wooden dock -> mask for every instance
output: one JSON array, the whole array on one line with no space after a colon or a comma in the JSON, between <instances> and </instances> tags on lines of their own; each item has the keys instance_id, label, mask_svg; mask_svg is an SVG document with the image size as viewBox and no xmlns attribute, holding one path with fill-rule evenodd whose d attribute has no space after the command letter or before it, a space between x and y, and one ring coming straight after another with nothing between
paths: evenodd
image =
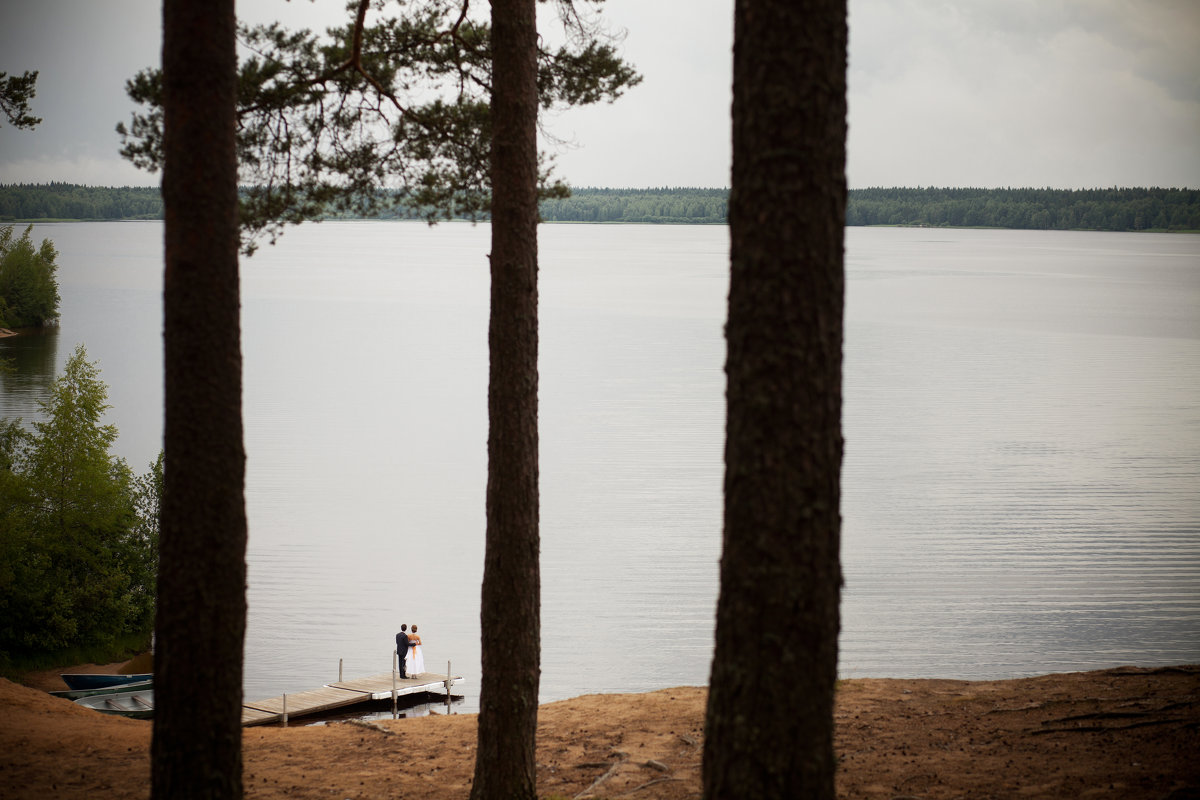
<instances>
[{"instance_id":1,"label":"wooden dock","mask_svg":"<svg viewBox=\"0 0 1200 800\"><path fill-rule=\"evenodd\" d=\"M387 672L371 676L332 683L319 688L243 704L242 713L242 726L250 726L284 721L284 714L289 719L345 707L373 700L390 700L393 693L393 673ZM408 678L395 680L396 697L420 693L443 691L449 695L454 684L464 680L461 676L430 673L419 673Z\"/></svg>"}]
</instances>

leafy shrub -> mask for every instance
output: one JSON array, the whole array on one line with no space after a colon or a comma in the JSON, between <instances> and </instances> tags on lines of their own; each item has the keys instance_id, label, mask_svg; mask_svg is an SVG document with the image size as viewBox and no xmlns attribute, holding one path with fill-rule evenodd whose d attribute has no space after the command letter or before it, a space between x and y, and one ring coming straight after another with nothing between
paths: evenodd
<instances>
[{"instance_id":1,"label":"leafy shrub","mask_svg":"<svg viewBox=\"0 0 1200 800\"><path fill-rule=\"evenodd\" d=\"M28 226L20 238L14 238L12 225L0 229L0 327L25 327L42 326L57 319L60 300L55 272L57 252L51 240L44 240L39 248L35 248L31 238L32 226Z\"/></svg>"}]
</instances>

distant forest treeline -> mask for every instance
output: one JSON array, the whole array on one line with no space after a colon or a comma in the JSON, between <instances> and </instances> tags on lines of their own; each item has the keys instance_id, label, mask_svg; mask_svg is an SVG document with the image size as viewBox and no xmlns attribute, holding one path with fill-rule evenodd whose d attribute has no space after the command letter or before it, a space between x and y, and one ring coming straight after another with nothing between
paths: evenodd
<instances>
[{"instance_id":1,"label":"distant forest treeline","mask_svg":"<svg viewBox=\"0 0 1200 800\"><path fill-rule=\"evenodd\" d=\"M1089 189L1085 190L940 188L894 189L875 188L850 191L847 213L847 225L922 225L940 227L985 227L1027 229L1131 231L1156 230L1167 231L1200 230L1200 191L1189 189L1137 188Z\"/></svg>"},{"instance_id":2,"label":"distant forest treeline","mask_svg":"<svg viewBox=\"0 0 1200 800\"><path fill-rule=\"evenodd\" d=\"M874 225L1128 231L1200 231L1200 189L1128 188L1072 190L1035 189L905 188L851 189L847 211L847 225ZM570 198L543 201L542 218L549 222L703 224L723 224L727 218L728 190L695 188L618 189L576 188ZM0 222L20 220L83 220L162 219L162 201L157 187L93 187L62 183L39 185L18 184L0 185ZM382 215L388 218L418 218L421 212L399 210Z\"/></svg>"},{"instance_id":3,"label":"distant forest treeline","mask_svg":"<svg viewBox=\"0 0 1200 800\"><path fill-rule=\"evenodd\" d=\"M619 189L573 188L571 197L543 201L540 208L543 220L550 222L609 222L687 224L725 224L727 217L728 189L672 188L650 189Z\"/></svg>"},{"instance_id":4,"label":"distant forest treeline","mask_svg":"<svg viewBox=\"0 0 1200 800\"><path fill-rule=\"evenodd\" d=\"M0 185L0 221L72 220L162 219L163 207L159 187L95 187L64 183Z\"/></svg>"}]
</instances>

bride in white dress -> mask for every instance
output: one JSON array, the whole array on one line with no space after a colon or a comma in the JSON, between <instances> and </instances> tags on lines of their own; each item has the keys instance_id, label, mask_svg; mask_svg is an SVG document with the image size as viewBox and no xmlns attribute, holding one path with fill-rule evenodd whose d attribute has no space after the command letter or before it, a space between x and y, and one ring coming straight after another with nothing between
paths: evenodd
<instances>
[{"instance_id":1,"label":"bride in white dress","mask_svg":"<svg viewBox=\"0 0 1200 800\"><path fill-rule=\"evenodd\" d=\"M411 625L411 633L409 636L409 641L410 645L405 656L405 666L406 672L410 677L425 671L423 651L421 645L421 639L417 632L417 625Z\"/></svg>"}]
</instances>

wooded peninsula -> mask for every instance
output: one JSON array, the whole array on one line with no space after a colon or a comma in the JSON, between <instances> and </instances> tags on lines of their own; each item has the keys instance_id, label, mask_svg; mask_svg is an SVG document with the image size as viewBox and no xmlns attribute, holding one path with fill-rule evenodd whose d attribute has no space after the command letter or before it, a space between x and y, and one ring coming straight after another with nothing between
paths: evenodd
<instances>
[{"instance_id":1,"label":"wooded peninsula","mask_svg":"<svg viewBox=\"0 0 1200 800\"><path fill-rule=\"evenodd\" d=\"M846 225L1008 228L1012 229L1200 232L1200 190L1169 188L1120 188L1075 190L1022 188L874 188L849 190ZM540 209L544 222L684 224L726 224L729 190L706 188L615 189L574 188L570 197L543 200ZM23 221L111 220L163 219L162 201L158 187L96 187L65 183L0 185L0 222ZM399 204L375 217L381 219L424 219L424 209Z\"/></svg>"}]
</instances>

